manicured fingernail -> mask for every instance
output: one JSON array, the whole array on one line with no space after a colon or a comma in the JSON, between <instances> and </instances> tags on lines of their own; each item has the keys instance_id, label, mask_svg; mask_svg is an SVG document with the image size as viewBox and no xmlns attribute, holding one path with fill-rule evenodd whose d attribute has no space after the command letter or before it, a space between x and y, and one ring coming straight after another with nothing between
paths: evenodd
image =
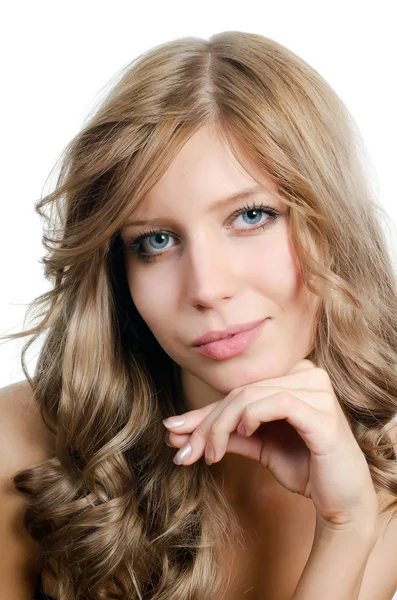
<instances>
[{"instance_id":1,"label":"manicured fingernail","mask_svg":"<svg viewBox=\"0 0 397 600\"><path fill-rule=\"evenodd\" d=\"M191 445L187 443L187 445L183 447L178 451L174 457L173 462L178 465L181 465L185 459L186 459L190 456L192 449Z\"/></svg>"},{"instance_id":2,"label":"manicured fingernail","mask_svg":"<svg viewBox=\"0 0 397 600\"><path fill-rule=\"evenodd\" d=\"M171 443L170 442L170 433L167 429L165 436L165 442L167 446L172 447L173 447Z\"/></svg>"},{"instance_id":3,"label":"manicured fingernail","mask_svg":"<svg viewBox=\"0 0 397 600\"><path fill-rule=\"evenodd\" d=\"M165 426L165 427L169 428L176 427L180 426L184 424L184 420L179 417L171 417L166 419L165 419L162 421Z\"/></svg>"}]
</instances>

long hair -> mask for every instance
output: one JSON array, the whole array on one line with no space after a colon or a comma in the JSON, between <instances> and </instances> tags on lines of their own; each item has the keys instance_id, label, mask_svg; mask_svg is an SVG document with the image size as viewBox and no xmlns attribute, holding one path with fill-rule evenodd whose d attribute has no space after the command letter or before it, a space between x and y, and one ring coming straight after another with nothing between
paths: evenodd
<instances>
[{"instance_id":1,"label":"long hair","mask_svg":"<svg viewBox=\"0 0 397 600\"><path fill-rule=\"evenodd\" d=\"M12 481L28 502L23 524L39 545L43 565L57 582L59 600L135 600L203 599L227 589L233 567L227 573L221 568L224 549L241 542L241 525L203 460L183 469L173 464L174 449L165 445L162 418L190 410L181 388L179 367L163 350L135 307L127 283L120 232L127 219L161 177L187 140L203 125L211 123L245 171L266 174L276 185L280 199L289 206L291 233L305 286L322 300L316 320L315 344L308 358L328 372L338 400L367 461L376 491L386 491L397 497L396 451L389 433L397 407L397 321L396 280L378 206L366 174L362 140L354 120L339 97L313 68L287 48L261 35L230 30L208 38L186 37L156 46L128 64L61 155L61 166L54 190L36 202L35 209L43 219L44 271L52 289L33 300L26 313L38 320L33 326L6 338L30 336L21 353L22 367L45 423L54 436L54 457L15 474ZM25 355L29 347L41 335L43 340L33 378L26 369ZM397 508L397 499L387 509Z\"/></svg>"}]
</instances>

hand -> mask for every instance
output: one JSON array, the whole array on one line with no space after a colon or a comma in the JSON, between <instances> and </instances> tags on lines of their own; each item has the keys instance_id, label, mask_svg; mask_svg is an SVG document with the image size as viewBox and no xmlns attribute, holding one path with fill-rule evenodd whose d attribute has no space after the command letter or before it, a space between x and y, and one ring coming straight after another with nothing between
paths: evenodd
<instances>
[{"instance_id":1,"label":"hand","mask_svg":"<svg viewBox=\"0 0 397 600\"><path fill-rule=\"evenodd\" d=\"M207 442L213 446L213 462L219 462L226 452L232 452L260 462L263 467L267 468L283 487L312 500L323 523L335 528L345 528L352 524L370 526L378 520L378 504L368 465L336 397L326 370L316 367L310 360L302 359L285 376L263 380L232 390L224 399L179 416L185 421L181 427L169 427L171 443L179 447L188 440L192 448L191 454L183 461L183 465L191 465L204 454ZM236 432L239 424L244 426L246 432L243 436Z\"/></svg>"}]
</instances>

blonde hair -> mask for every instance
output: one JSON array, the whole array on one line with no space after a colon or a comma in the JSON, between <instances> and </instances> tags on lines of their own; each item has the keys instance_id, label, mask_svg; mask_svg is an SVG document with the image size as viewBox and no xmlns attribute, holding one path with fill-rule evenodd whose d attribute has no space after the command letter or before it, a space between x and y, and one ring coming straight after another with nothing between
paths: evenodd
<instances>
[{"instance_id":1,"label":"blonde hair","mask_svg":"<svg viewBox=\"0 0 397 600\"><path fill-rule=\"evenodd\" d=\"M179 368L164 351L135 308L126 280L120 229L145 196L159 180L186 141L203 125L211 122L245 170L265 173L276 184L281 200L290 206L291 235L305 286L323 300L316 321L316 343L308 358L327 371L338 399L368 463L375 488L397 495L396 453L388 431L397 410L397 377L396 280L379 216L361 158L362 139L345 105L319 74L293 52L267 37L231 30L205 39L188 37L164 43L139 56L126 67L99 106L64 150L55 190L36 203L36 210L44 219L45 274L53 288L34 300L27 311L40 319L36 326L6 338L32 336L22 349L22 366L47 427L55 434L55 457L14 475L15 486L29 500L24 525L40 545L42 563L58 584L58 600L207 598L227 589L226 575L220 568L223 549L241 541L241 527L203 460L182 469L172 462L175 450L164 445L163 418L189 410L180 385ZM33 378L27 371L24 354L41 334L44 339Z\"/></svg>"}]
</instances>

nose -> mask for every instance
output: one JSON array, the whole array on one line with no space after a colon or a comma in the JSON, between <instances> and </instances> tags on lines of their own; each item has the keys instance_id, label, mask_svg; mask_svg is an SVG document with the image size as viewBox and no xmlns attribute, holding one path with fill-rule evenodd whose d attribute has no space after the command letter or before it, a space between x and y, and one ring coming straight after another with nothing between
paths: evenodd
<instances>
[{"instance_id":1,"label":"nose","mask_svg":"<svg viewBox=\"0 0 397 600\"><path fill-rule=\"evenodd\" d=\"M231 241L226 238L221 239L215 235L201 234L192 241L186 251L186 275L185 280L186 294L192 307L199 305L209 307L226 298L232 297L236 289L241 288L241 279L238 274L238 261L230 251Z\"/></svg>"}]
</instances>

